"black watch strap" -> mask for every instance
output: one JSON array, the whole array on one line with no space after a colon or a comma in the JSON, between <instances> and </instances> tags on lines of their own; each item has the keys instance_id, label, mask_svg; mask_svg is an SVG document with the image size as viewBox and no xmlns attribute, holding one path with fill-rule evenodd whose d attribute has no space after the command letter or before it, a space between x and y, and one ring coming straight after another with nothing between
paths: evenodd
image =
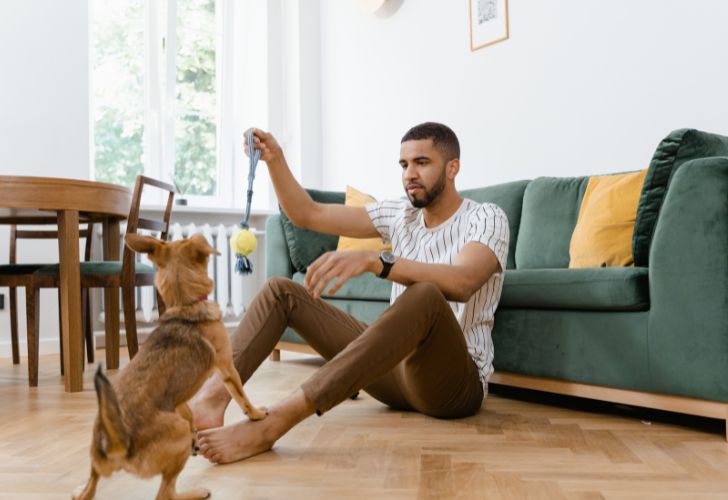
<instances>
[{"instance_id":1,"label":"black watch strap","mask_svg":"<svg viewBox=\"0 0 728 500\"><path fill-rule=\"evenodd\" d=\"M387 278L394 263L394 257L392 253L386 252L381 252L379 258L379 259L383 266L383 268L378 277L383 279Z\"/></svg>"}]
</instances>

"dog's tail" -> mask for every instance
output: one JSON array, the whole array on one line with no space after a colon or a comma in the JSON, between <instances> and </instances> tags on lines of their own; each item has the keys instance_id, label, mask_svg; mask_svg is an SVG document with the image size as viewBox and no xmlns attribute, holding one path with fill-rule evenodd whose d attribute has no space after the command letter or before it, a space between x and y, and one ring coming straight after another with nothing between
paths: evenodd
<instances>
[{"instance_id":1,"label":"dog's tail","mask_svg":"<svg viewBox=\"0 0 728 500\"><path fill-rule=\"evenodd\" d=\"M96 439L97 450L102 457L109 458L121 458L128 454L130 446L130 440L129 433L122 419L122 412L114 388L103 372L100 364L94 378L94 383L97 395L99 410L97 424L97 430L100 434L100 439Z\"/></svg>"}]
</instances>

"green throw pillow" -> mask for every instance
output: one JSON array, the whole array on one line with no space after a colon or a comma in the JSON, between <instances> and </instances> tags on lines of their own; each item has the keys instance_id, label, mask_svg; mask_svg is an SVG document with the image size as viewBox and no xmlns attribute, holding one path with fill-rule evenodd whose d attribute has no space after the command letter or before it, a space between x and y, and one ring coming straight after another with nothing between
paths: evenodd
<instances>
[{"instance_id":1,"label":"green throw pillow","mask_svg":"<svg viewBox=\"0 0 728 500\"><path fill-rule=\"evenodd\" d=\"M285 235L292 265L297 272L305 272L308 266L317 258L324 253L336 249L338 241L338 236L319 233L307 230L294 225L281 209L281 221ZM335 203L344 204L345 198L345 193L307 189L308 194L316 201L323 203Z\"/></svg>"}]
</instances>

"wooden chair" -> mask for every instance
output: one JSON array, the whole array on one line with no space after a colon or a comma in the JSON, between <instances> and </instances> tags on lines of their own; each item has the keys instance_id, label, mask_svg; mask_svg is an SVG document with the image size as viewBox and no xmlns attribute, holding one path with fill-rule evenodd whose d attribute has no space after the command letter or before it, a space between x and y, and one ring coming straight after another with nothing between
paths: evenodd
<instances>
[{"instance_id":1,"label":"wooden chair","mask_svg":"<svg viewBox=\"0 0 728 500\"><path fill-rule=\"evenodd\" d=\"M124 246L121 261L116 260L93 262L81 262L81 289L104 288L105 322L105 344L107 368L114 369L119 367L119 288L121 288L127 344L130 358L134 356L138 350L136 315L136 286L154 286L154 267L136 262L136 253ZM167 240L175 190L173 186L145 176L138 176L134 188L125 234L133 234L143 229L161 233L158 238ZM161 220L144 219L139 217L140 206L144 189L147 185L167 191L166 208ZM57 286L59 279L59 265L41 267L34 272L33 290L31 294L35 295L38 289L50 286ZM31 326L37 333L37 321L28 315L28 328L30 333ZM165 305L157 292L157 299L160 316L164 311Z\"/></svg>"},{"instance_id":2,"label":"wooden chair","mask_svg":"<svg viewBox=\"0 0 728 500\"><path fill-rule=\"evenodd\" d=\"M11 343L13 364L20 364L17 310L17 287L32 288L31 284L34 279L34 272L48 264L17 264L17 241L22 239L39 240L58 239L58 230L26 230L18 229L17 225L10 225L10 233L9 264L0 266L0 286L9 286L11 337ZM83 324L88 360L91 364L94 360L94 349L90 310L90 301L88 293L84 292L82 296L83 311L84 317ZM29 374L37 373L37 367L29 367L37 359L37 352L39 345L39 338L30 331L27 337L28 344ZM86 229L79 230L79 234L85 241L84 260L89 261L92 245L93 224L89 223ZM32 296L26 303L26 311L34 300ZM61 372L63 375L63 354L61 348ZM32 379L30 385L35 385ZM61 339L59 334L59 344Z\"/></svg>"}]
</instances>

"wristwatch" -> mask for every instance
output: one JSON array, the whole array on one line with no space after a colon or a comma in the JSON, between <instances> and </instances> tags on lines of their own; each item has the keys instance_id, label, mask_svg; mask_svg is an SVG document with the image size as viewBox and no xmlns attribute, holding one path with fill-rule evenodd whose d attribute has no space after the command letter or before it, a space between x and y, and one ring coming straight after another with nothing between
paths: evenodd
<instances>
[{"instance_id":1,"label":"wristwatch","mask_svg":"<svg viewBox=\"0 0 728 500\"><path fill-rule=\"evenodd\" d=\"M381 272L378 277L383 279L387 277L392 267L395 262L395 256L391 252L385 251L381 251L379 256L379 260L383 263L383 268Z\"/></svg>"}]
</instances>

